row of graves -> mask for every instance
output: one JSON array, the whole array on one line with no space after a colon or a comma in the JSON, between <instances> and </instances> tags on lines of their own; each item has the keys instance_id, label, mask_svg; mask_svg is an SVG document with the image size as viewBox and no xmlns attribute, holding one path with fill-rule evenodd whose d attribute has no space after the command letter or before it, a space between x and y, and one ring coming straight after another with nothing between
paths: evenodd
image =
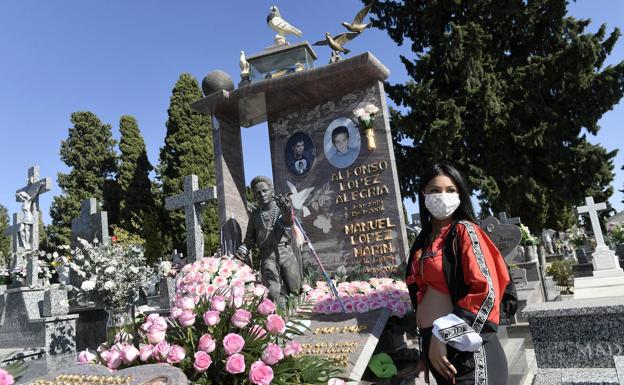
<instances>
[{"instance_id":1,"label":"row of graves","mask_svg":"<svg viewBox=\"0 0 624 385\"><path fill-rule=\"evenodd\" d=\"M149 315L142 331L153 330L171 312L178 312L176 324L194 328L195 317L184 318L196 305L179 301L175 293L190 287L187 279L197 266L219 263L243 271L238 262L205 257L200 217L205 201L217 199L221 231L221 256L233 256L241 244L248 224L241 130L268 121L275 194L289 194L302 237L301 263L319 272L342 272L343 277L368 277L368 281L339 282L336 292L342 301L331 298L331 289L324 280L303 290L320 301L305 314L304 321L287 325L298 345L287 345L282 351L281 362L298 357L328 356L353 384L422 383L414 374L417 342L415 320L404 283L392 279L403 275L408 246L383 83L390 71L369 52L343 60L335 50L330 64L314 68L315 53L307 42L295 44L281 44L241 60L241 82L236 90L230 77L220 71L211 72L202 82L205 97L192 106L199 112L212 116L217 186L200 189L195 175L185 177L183 194L166 199L166 209L185 211L187 244L185 259L175 252L176 263L188 262L176 280L165 274L160 277L157 295L148 296L144 310ZM119 370L113 373L100 364L75 364L77 352L89 348L93 352L107 337L108 312L84 302L76 305L63 285L41 282L38 271L38 196L51 188L50 178L40 179L36 166L29 171L29 183L16 194L23 205L9 232L13 240L12 268L25 267L25 277L0 290L0 350L5 363L27 359L28 370L20 383L59 383L188 384L194 371L209 371L206 356L195 354L195 362L167 344L166 361L173 365L154 364L136 365L140 353L125 345L123 359L114 360L111 346L106 356ZM521 312L498 330L511 373L509 384L525 384L530 370L524 345L534 348L539 369L537 383L584 383L563 368L579 368L578 373L599 373L616 379L623 340L624 302L617 297L601 301L580 299L561 302L551 278L545 276L545 251L542 258L517 253L521 237L518 218L508 218L503 214L485 219L481 224L510 264L519 266L512 274L518 290ZM593 276L576 280L577 294L607 296L621 276L600 243L593 257ZM106 213L98 211L94 198L82 202L81 216L72 222L72 248L80 247L79 238L110 243ZM232 288L230 300L242 306L255 305L269 332L280 324L268 303L235 296ZM229 355L226 370L233 375L267 376L266 365L258 361L246 369L237 362ZM368 362L380 353L387 353L397 365L372 372ZM257 321L236 313L243 331ZM151 331L147 337L154 350L165 345ZM80 285L75 272L69 272L68 282ZM219 321L205 316L203 321L207 326ZM587 207L594 224L594 206ZM82 352L83 362L95 358ZM279 362L273 366L276 376L280 372Z\"/></svg>"},{"instance_id":2,"label":"row of graves","mask_svg":"<svg viewBox=\"0 0 624 385\"><path fill-rule=\"evenodd\" d=\"M522 313L528 320L538 369L534 380L534 384L619 384L624 382L624 314L624 275L619 258L605 243L598 217L599 212L607 209L606 203L595 203L592 197L585 197L586 204L577 208L578 215L589 215L596 246L588 259L584 251L561 255L548 256L554 259L564 258L574 263L574 295L564 301L529 304Z\"/></svg>"},{"instance_id":3,"label":"row of graves","mask_svg":"<svg viewBox=\"0 0 624 385\"><path fill-rule=\"evenodd\" d=\"M400 379L404 383L421 383L423 379L414 377L417 341L414 314L410 307L405 285L389 277L402 277L408 246L390 134L383 82L389 72L372 54L366 53L333 64L280 78L260 80L234 90L221 87L227 81L218 73L207 76L204 82L205 98L195 103L195 108L213 117L218 186L199 189L196 176L186 176L183 194L166 199L166 209L185 211L187 234L186 259L174 252L175 261L201 262L204 251L200 218L203 204L210 199L217 199L221 226L222 254L231 256L239 246L248 224L240 129L268 120L274 179L276 194L290 194L293 208L307 240L301 256L305 265L332 272L344 270L343 276L367 276L369 281L347 281L337 285L344 304L327 299L308 314L302 334L293 338L301 344L301 355L330 357L342 370L342 375L355 383L380 383ZM10 232L13 237L13 268L20 267L26 259L26 278L4 289L0 301L0 344L9 355L4 361L27 360L27 373L20 381L27 383L73 379L100 381L111 373L101 365L74 365L77 352L88 348L93 352L107 337L108 312L87 303L75 303L63 285L45 283L37 277L37 236L31 234L30 247L24 247L19 217ZM72 222L72 248L80 247L79 238L110 242L106 213L98 211L96 199L86 199L81 206L81 215ZM148 379L163 378L174 384L188 383L183 372L168 365L140 365L118 371L114 376L124 383L146 383ZM523 338L508 338L501 326L502 341L509 363L512 383L521 384L528 372ZM481 224L506 254L513 254L519 241L518 228L502 215L502 222L492 217ZM175 300L176 283L171 276L161 276L158 295L147 297L146 312L166 316ZM331 133L339 124L349 129L349 144L357 154L350 163L335 167L331 161ZM367 368L372 356L379 353L390 354L399 370L384 381ZM526 291L525 302L542 301L537 261L527 261L529 276L521 291ZM379 113L366 138L353 112L369 105L377 106ZM307 168L303 173L289 165L297 144L303 138ZM294 51L312 53L307 43L268 52L268 57L290 55ZM50 179L39 181L36 166L25 190L34 190L33 184L43 185L38 194L50 189ZM364 296L368 292L380 298L375 306L368 302L365 309L357 309L353 298ZM322 281L318 286L305 289L314 294L328 290ZM80 285L77 275L70 271L66 282ZM31 212L38 212L37 194L33 194ZM378 290L360 289L358 285Z\"/></svg>"}]
</instances>

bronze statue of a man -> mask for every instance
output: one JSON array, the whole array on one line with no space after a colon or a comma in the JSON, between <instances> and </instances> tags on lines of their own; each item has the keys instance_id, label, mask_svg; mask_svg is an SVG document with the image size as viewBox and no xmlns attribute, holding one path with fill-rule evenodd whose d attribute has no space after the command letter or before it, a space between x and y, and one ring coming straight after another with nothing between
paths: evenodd
<instances>
[{"instance_id":1,"label":"bronze statue of a man","mask_svg":"<svg viewBox=\"0 0 624 385\"><path fill-rule=\"evenodd\" d=\"M251 189L259 205L250 215L247 231L243 242L236 252L238 258L246 260L249 253L249 249L255 245L259 248L260 269L262 284L268 288L270 296L276 303L280 303L280 295L284 284L284 292L298 294L301 289L302 274L300 261L293 252L291 241L291 227L293 223L289 197L280 196L274 196L274 189L270 178L259 176L251 180Z\"/></svg>"}]
</instances>

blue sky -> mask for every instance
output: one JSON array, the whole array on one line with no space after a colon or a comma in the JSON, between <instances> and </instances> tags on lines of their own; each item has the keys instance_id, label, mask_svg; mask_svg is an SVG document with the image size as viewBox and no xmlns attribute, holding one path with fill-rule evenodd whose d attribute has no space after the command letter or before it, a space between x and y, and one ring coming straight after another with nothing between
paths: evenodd
<instances>
[{"instance_id":1,"label":"blue sky","mask_svg":"<svg viewBox=\"0 0 624 385\"><path fill-rule=\"evenodd\" d=\"M0 154L0 202L14 212L20 208L15 201L15 190L25 185L28 167L39 163L42 176L52 176L55 188L40 199L45 223L49 222L48 210L53 196L61 193L56 184L56 173L68 171L58 156L60 144L68 135L70 113L81 110L93 111L103 122L110 123L117 139L119 118L126 113L136 117L146 142L149 159L155 165L158 161L159 147L163 145L171 89L182 72L192 73L199 81L211 70L222 69L238 79L238 57L241 49L250 54L259 52L271 44L274 34L265 24L270 5L277 4L285 18L304 32L303 39L313 42L322 38L325 31L335 33L342 32L341 21L349 21L362 6L359 0L274 1L258 0L201 1L127 0L90 1L78 0L7 0L0 3L0 127L2 144ZM390 83L404 82L407 77L399 58L400 54L409 55L408 49L397 46L383 31L369 30L349 45L354 54L369 50L391 70ZM617 26L624 30L624 2L609 0L581 0L570 5L569 12L572 16L592 19L591 31L595 31L601 23L607 23L609 30ZM247 181L257 174L271 174L266 124L243 130ZM624 102L602 117L600 135L589 139L610 149L624 148L624 134L620 133L624 115ZM616 172L615 189L622 189L624 182L624 153L620 153L615 161ZM624 38L620 38L607 64L624 60ZM315 47L319 66L328 62L329 50L325 47ZM622 192L617 191L610 201L618 211L624 209ZM407 207L409 213L417 211L417 207L408 200Z\"/></svg>"}]
</instances>

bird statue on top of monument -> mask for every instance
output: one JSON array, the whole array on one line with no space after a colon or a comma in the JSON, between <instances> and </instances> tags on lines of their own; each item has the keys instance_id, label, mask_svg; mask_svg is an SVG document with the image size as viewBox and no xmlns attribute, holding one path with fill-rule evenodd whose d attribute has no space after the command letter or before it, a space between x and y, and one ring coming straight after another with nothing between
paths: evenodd
<instances>
[{"instance_id":1,"label":"bird statue on top of monument","mask_svg":"<svg viewBox=\"0 0 624 385\"><path fill-rule=\"evenodd\" d=\"M283 19L277 6L274 5L270 7L270 12L267 16L267 22L268 26L276 32L275 41L276 45L281 45L288 44L286 40L286 35L291 34L298 36L302 36L302 32L298 29Z\"/></svg>"},{"instance_id":2,"label":"bird statue on top of monument","mask_svg":"<svg viewBox=\"0 0 624 385\"><path fill-rule=\"evenodd\" d=\"M343 22L341 23L345 28L351 32L360 33L371 26L371 23L364 23L363 21L366 16L369 12L372 6L377 0L373 0L358 12L351 23Z\"/></svg>"},{"instance_id":3,"label":"bird statue on top of monument","mask_svg":"<svg viewBox=\"0 0 624 385\"><path fill-rule=\"evenodd\" d=\"M328 31L325 34L325 40L320 40L312 45L318 46L323 45L328 45L332 49L332 53L330 63L334 63L341 60L340 53L348 54L351 51L343 47L346 43L354 38L360 34L356 32L350 32L342 33L333 37L331 35Z\"/></svg>"},{"instance_id":4,"label":"bird statue on top of monument","mask_svg":"<svg viewBox=\"0 0 624 385\"><path fill-rule=\"evenodd\" d=\"M250 73L250 65L246 58L244 51L241 50L239 61L239 66L241 70L241 78L248 77L249 77Z\"/></svg>"}]
</instances>

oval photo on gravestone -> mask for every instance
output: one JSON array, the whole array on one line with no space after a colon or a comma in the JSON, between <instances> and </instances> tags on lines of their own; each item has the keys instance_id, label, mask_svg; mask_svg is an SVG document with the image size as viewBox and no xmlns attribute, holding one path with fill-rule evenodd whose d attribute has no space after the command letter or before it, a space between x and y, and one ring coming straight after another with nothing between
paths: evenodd
<instances>
[{"instance_id":1,"label":"oval photo on gravestone","mask_svg":"<svg viewBox=\"0 0 624 385\"><path fill-rule=\"evenodd\" d=\"M297 176L301 176L307 174L312 169L316 156L316 151L315 146L310 136L302 132L297 132L289 138L284 151L284 154L286 165L290 173Z\"/></svg>"},{"instance_id":2,"label":"oval photo on gravestone","mask_svg":"<svg viewBox=\"0 0 624 385\"><path fill-rule=\"evenodd\" d=\"M357 158L360 151L361 139L357 125L351 119L345 118L337 118L330 123L325 131L324 140L324 149L327 159L334 167L343 168L350 166Z\"/></svg>"}]
</instances>

